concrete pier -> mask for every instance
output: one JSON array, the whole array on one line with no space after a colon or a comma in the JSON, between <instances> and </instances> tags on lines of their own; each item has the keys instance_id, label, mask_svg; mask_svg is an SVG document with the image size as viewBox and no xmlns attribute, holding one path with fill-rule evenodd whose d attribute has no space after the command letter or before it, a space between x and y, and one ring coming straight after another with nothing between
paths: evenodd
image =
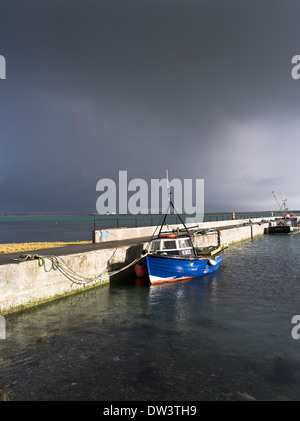
<instances>
[{"instance_id":1,"label":"concrete pier","mask_svg":"<svg viewBox=\"0 0 300 421\"><path fill-rule=\"evenodd\" d=\"M56 257L62 262L64 267L70 268L75 274L89 278L98 278L89 283L73 281L76 276L67 277L65 271L52 267L52 260L45 258L45 264L40 267L37 259L20 262L13 260L20 257L20 253L0 256L0 314L4 315L8 313L19 311L87 289L95 287L109 282L110 278L109 272L117 270L129 264L141 255L144 243L147 239L143 238L141 243L131 240L110 242L106 244L92 244L84 246L69 246L60 248L31 251L27 254L34 255Z\"/></svg>"},{"instance_id":2,"label":"concrete pier","mask_svg":"<svg viewBox=\"0 0 300 421\"><path fill-rule=\"evenodd\" d=\"M98 235L99 241L92 244L34 251L27 252L31 255L50 256L57 256L69 268L76 273L88 278L96 278L92 281L87 283L83 282L75 282L63 271L58 268L53 267L51 260L46 258L44 264L40 265L37 259L18 262L12 259L18 258L20 254L0 255L0 314L3 315L19 311L81 291L87 288L92 288L109 282L111 272L125 267L141 256L142 251L157 227L144 227L142 228L131 228L111 229L104 236ZM268 222L262 222L260 217L250 223L244 220L214 222L198 224L198 230L203 231L216 228L220 230L221 245L227 245L263 234ZM217 237L208 232L197 237L197 246L207 246L216 244ZM170 226L170 229L176 229L178 226ZM195 226L195 224L187 224L188 227ZM97 238L94 232L93 238Z\"/></svg>"}]
</instances>

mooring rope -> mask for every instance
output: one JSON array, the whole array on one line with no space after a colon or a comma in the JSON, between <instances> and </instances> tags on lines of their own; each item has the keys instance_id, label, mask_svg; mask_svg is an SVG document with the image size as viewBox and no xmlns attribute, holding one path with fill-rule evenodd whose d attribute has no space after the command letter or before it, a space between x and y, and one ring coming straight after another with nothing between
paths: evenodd
<instances>
[{"instance_id":1,"label":"mooring rope","mask_svg":"<svg viewBox=\"0 0 300 421\"><path fill-rule=\"evenodd\" d=\"M45 272L49 272L52 270L58 270L65 276L75 284L85 285L94 282L104 282L104 279L101 278L106 271L111 276L115 275L127 269L137 263L141 258L146 256L150 252L148 251L137 258L126 266L114 271L109 271L108 266L117 249L116 248L112 255L108 261L106 268L99 274L94 276L86 276L77 272L70 267L61 257L57 256L50 255L26 254L13 259L14 260L19 262L23 262L29 260L38 260L38 267L44 267ZM50 267L47 268L46 263L47 259L50 263Z\"/></svg>"},{"instance_id":2,"label":"mooring rope","mask_svg":"<svg viewBox=\"0 0 300 421\"><path fill-rule=\"evenodd\" d=\"M118 273L123 272L121 271L125 270L134 265L142 258L147 256L147 255L151 252L147 250L145 253L146 254L143 254L139 257L130 263L126 266L121 268L121 269L115 271L111 271L108 273L112 276L117 274Z\"/></svg>"},{"instance_id":3,"label":"mooring rope","mask_svg":"<svg viewBox=\"0 0 300 421\"><path fill-rule=\"evenodd\" d=\"M45 272L49 272L52 270L58 270L71 281L76 284L81 284L81 285L90 283L95 282L105 282L102 278L103 274L105 273L107 269L103 270L101 273L91 277L87 277L79 273L74 271L61 257L50 255L44 255L46 256L35 254L33 255L27 254L14 259L12 259L21 262L25 262L23 261L38 259L38 267L44 267ZM46 261L50 261L50 265L51 266L47 267Z\"/></svg>"}]
</instances>

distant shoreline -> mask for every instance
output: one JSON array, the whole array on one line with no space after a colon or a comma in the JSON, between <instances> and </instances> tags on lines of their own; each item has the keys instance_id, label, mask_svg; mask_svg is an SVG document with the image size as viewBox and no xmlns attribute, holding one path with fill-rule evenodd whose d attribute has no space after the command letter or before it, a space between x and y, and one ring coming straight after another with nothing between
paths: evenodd
<instances>
[{"instance_id":1,"label":"distant shoreline","mask_svg":"<svg viewBox=\"0 0 300 421\"><path fill-rule=\"evenodd\" d=\"M59 214L25 214L19 213L17 214L0 214L0 217L4 217L19 216L102 216L104 215L94 214L86 214L82 213L74 214L63 214L65 213Z\"/></svg>"},{"instance_id":2,"label":"distant shoreline","mask_svg":"<svg viewBox=\"0 0 300 421\"><path fill-rule=\"evenodd\" d=\"M137 214L122 214L112 213L108 214L88 213L31 213L33 214L17 213L16 214L6 213L0 214L0 217L12 217L17 216L21 217L44 216L88 216L101 217L105 216L116 217L120 216L135 217L157 215L163 215L163 213L158 213L153 214L149 213ZM242 211L234 210L235 213L242 214L265 214L270 213L279 214L283 212L276 210L269 210L247 211ZM204 211L204 215L213 215L232 214L233 211L207 212L209 211L205 212ZM293 210L292 213L300 213L300 210ZM184 215L191 216L182 212L180 215Z\"/></svg>"}]
</instances>

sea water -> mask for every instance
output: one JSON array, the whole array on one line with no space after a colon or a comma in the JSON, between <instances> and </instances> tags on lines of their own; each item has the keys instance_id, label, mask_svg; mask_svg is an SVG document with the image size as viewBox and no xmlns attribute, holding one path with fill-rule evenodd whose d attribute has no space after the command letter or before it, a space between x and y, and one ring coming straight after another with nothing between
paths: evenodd
<instances>
[{"instance_id":1,"label":"sea water","mask_svg":"<svg viewBox=\"0 0 300 421\"><path fill-rule=\"evenodd\" d=\"M0 340L0 385L8 391L11 400L90 400L111 401L116 400L147 401L164 400L177 401L227 400L300 400L300 341L292 338L292 317L300 313L300 235L291 235L263 236L230 246L225 252L220 269L212 275L172 284L150 286L146 281L131 277L117 280L105 285L14 315L6 316L6 340Z\"/></svg>"},{"instance_id":2,"label":"sea water","mask_svg":"<svg viewBox=\"0 0 300 421\"><path fill-rule=\"evenodd\" d=\"M92 232L94 228L99 229L105 229L121 227L129 227L157 226L161 224L163 219L163 215L157 214L153 215L149 214L131 215L132 214L116 215L102 215L91 214L87 215L20 215L0 216L0 244L8 243L37 242L66 241L86 241L92 239ZM193 216L181 215L181 218L187 223L193 223L232 220L232 213L208 213L204 215L197 215ZM247 223L249 219L258 218L271 217L271 212L261 212L245 213L235 214L236 219L243 218ZM167 220L167 224L180 223L179 216L170 214Z\"/></svg>"}]
</instances>

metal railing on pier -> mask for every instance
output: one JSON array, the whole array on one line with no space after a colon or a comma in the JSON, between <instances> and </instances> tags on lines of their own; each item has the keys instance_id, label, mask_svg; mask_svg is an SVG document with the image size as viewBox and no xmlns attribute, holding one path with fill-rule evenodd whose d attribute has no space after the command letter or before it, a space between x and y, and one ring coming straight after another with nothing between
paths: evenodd
<instances>
[{"instance_id":1,"label":"metal railing on pier","mask_svg":"<svg viewBox=\"0 0 300 421\"><path fill-rule=\"evenodd\" d=\"M94 219L94 230L99 230L117 228L130 228L152 226L156 226L161 224L164 215L160 214L150 215L146 214L136 215L100 215ZM275 217L282 216L282 212L270 211L263 211L261 212L241 212L207 213L204 215L196 215L192 216L183 214L179 215L185 223L197 223L206 222L223 221L243 219L247 220L257 218ZM180 219L178 215L174 214L169 214L167 217L167 222L169 225L174 224L181 224Z\"/></svg>"}]
</instances>

